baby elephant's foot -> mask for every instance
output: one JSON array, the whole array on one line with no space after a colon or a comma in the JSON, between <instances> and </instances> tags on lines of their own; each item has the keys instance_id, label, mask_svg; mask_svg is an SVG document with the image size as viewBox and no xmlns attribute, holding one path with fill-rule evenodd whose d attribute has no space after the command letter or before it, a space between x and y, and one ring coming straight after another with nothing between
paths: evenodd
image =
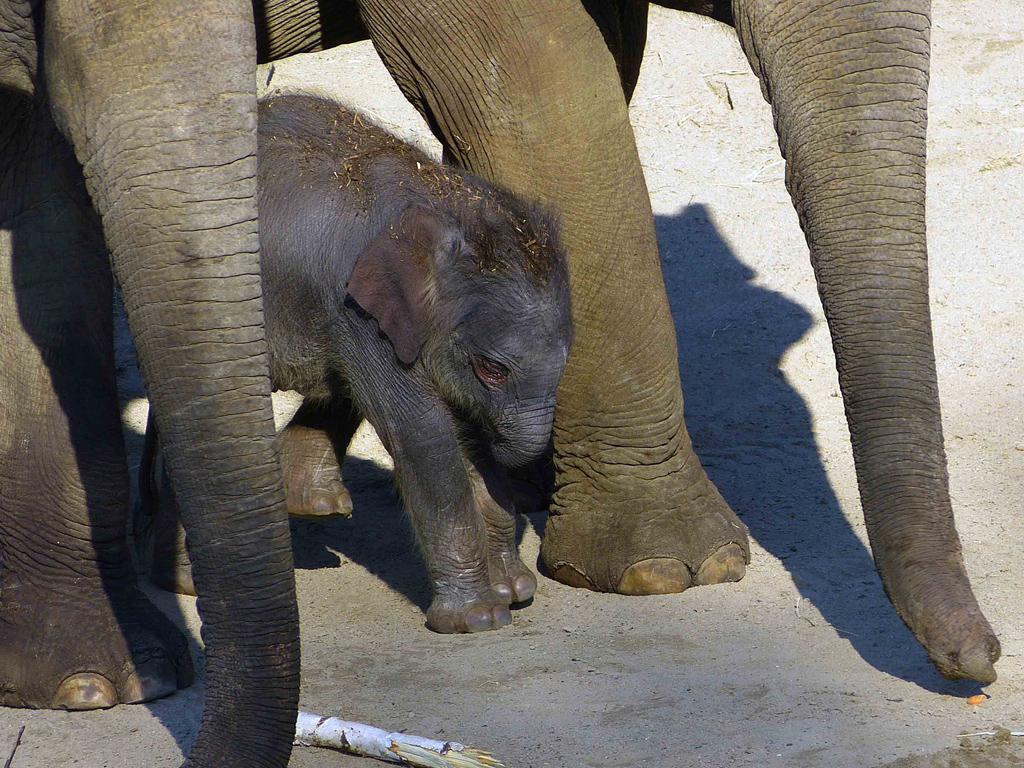
<instances>
[{"instance_id":1,"label":"baby elephant's foot","mask_svg":"<svg viewBox=\"0 0 1024 768\"><path fill-rule=\"evenodd\" d=\"M462 602L452 602L445 600L439 596L435 598L427 612L427 623L429 628L441 634L464 633L472 633L498 629L512 623L511 613L504 599L492 593Z\"/></svg>"},{"instance_id":2,"label":"baby elephant's foot","mask_svg":"<svg viewBox=\"0 0 1024 768\"><path fill-rule=\"evenodd\" d=\"M290 425L280 434L281 458L286 494L287 512L292 516L307 518L320 518L342 516L351 516L353 506L351 497L343 483L341 471L333 446L324 431L301 426Z\"/></svg>"},{"instance_id":3,"label":"baby elephant's foot","mask_svg":"<svg viewBox=\"0 0 1024 768\"><path fill-rule=\"evenodd\" d=\"M493 554L488 561L488 568L491 580L492 591L507 604L526 602L534 596L537 586L537 578L522 561L514 550Z\"/></svg>"},{"instance_id":4,"label":"baby elephant's foot","mask_svg":"<svg viewBox=\"0 0 1024 768\"><path fill-rule=\"evenodd\" d=\"M492 484L490 489L478 470L471 474L475 502L483 517L486 529L488 558L487 565L492 591L507 604L526 602L532 598L537 588L537 580L535 576L519 557L516 542L516 507L513 501L516 495L515 490L504 471L492 467ZM497 497L492 496L492 489Z\"/></svg>"},{"instance_id":5,"label":"baby elephant's foot","mask_svg":"<svg viewBox=\"0 0 1024 768\"><path fill-rule=\"evenodd\" d=\"M466 569L458 578L439 579L434 582L435 596L427 613L427 624L430 629L444 634L478 632L497 629L511 624L511 616L507 600L494 592L488 583L487 572L482 561L479 566Z\"/></svg>"}]
</instances>

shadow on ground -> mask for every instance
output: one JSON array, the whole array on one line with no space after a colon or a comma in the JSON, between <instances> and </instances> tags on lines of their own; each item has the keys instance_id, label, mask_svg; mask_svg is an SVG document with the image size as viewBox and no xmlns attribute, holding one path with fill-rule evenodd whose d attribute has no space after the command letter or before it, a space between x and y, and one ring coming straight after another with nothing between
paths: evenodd
<instances>
[{"instance_id":1,"label":"shadow on ground","mask_svg":"<svg viewBox=\"0 0 1024 768\"><path fill-rule=\"evenodd\" d=\"M336 518L320 521L291 518L292 540L296 569L334 568L341 564L341 555L365 568L425 611L430 606L431 592L426 569L415 543L411 528L393 488L392 473L369 460L348 456L343 467L344 480L353 500L352 518Z\"/></svg>"},{"instance_id":2,"label":"shadow on ground","mask_svg":"<svg viewBox=\"0 0 1024 768\"><path fill-rule=\"evenodd\" d=\"M829 482L813 435L809 410L779 369L780 357L812 327L811 314L787 297L754 284L755 273L738 259L718 233L705 206L692 204L674 216L658 216L656 221L666 281L677 329L681 373L689 427L695 448L709 474L760 545L783 562L801 596L875 668L939 693L963 695L965 683L952 683L941 678L887 600L870 555L845 518ZM391 484L391 472L365 460L348 457L343 471L354 502L353 518L322 521L292 520L292 539L298 569L338 567L341 555L361 565L425 611L431 599L428 576ZM528 516L539 535L543 535L544 513ZM815 612L803 606L809 622Z\"/></svg>"},{"instance_id":3,"label":"shadow on ground","mask_svg":"<svg viewBox=\"0 0 1024 768\"><path fill-rule=\"evenodd\" d=\"M696 450L712 480L748 526L758 543L784 563L798 590L868 663L883 671L939 693L961 693L962 685L943 680L928 661L925 653L889 604L869 553L844 516L826 474L813 435L810 414L800 395L788 384L778 365L782 355L810 329L813 319L804 308L783 295L754 284L755 272L739 261L713 225L708 208L698 204L685 207L677 215L656 217L664 274L676 325L687 422Z\"/></svg>"}]
</instances>

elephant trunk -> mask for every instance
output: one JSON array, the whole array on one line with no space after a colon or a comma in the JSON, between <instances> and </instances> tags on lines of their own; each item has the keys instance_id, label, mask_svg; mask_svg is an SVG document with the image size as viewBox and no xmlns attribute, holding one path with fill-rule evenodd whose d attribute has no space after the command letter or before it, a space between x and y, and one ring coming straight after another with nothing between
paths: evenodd
<instances>
[{"instance_id":1,"label":"elephant trunk","mask_svg":"<svg viewBox=\"0 0 1024 768\"><path fill-rule=\"evenodd\" d=\"M962 559L949 495L929 309L925 214L925 153L930 7L928 0L852 2L734 0L733 9L741 42L772 108L786 167L786 181L807 240L836 355L866 523L876 565L893 604L945 676L994 681L999 644L973 596Z\"/></svg>"},{"instance_id":2,"label":"elephant trunk","mask_svg":"<svg viewBox=\"0 0 1024 768\"><path fill-rule=\"evenodd\" d=\"M523 403L511 417L499 425L497 431L498 436L491 448L496 460L503 466L509 468L519 468L534 460L544 452L550 444L555 405L554 398L550 397L538 403Z\"/></svg>"},{"instance_id":3,"label":"elephant trunk","mask_svg":"<svg viewBox=\"0 0 1024 768\"><path fill-rule=\"evenodd\" d=\"M186 765L283 766L288 763L296 716L299 676L298 620L288 525L274 431L260 285L256 200L255 45L251 3L239 0L194 9L183 3L150 0L134 4L132 12L57 2L47 6L47 76L55 114L84 168L89 192L102 217L114 271L123 288L127 314L165 450L167 465L186 529L206 647L207 690L202 725Z\"/></svg>"}]
</instances>

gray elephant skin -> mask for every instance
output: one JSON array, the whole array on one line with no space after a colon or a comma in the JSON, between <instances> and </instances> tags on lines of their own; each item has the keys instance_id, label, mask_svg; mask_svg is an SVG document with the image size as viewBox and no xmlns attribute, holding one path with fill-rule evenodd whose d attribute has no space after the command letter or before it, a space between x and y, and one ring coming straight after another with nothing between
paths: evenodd
<instances>
[{"instance_id":1,"label":"gray elephant skin","mask_svg":"<svg viewBox=\"0 0 1024 768\"><path fill-rule=\"evenodd\" d=\"M0 132L3 289L0 293L0 531L4 539L0 612L0 688L5 704L86 707L159 696L189 679L181 644L139 594L123 541L127 481L118 426L109 325L110 265L119 280L190 544L207 649L207 689L203 725L187 760L194 765L286 765L298 693L298 634L283 485L273 431L258 260L255 63L369 36L404 93L426 118L453 163L557 213L569 267L575 341L559 386L553 429L555 483L541 556L553 576L573 585L632 594L674 591L742 577L748 552L745 529L706 476L686 434L673 323L659 265L653 218L627 111L644 45L647 5L633 0L417 0L360 0L357 19L350 3L280 1L16 2L0 2L0 92L6 117ZM926 0L693 0L683 5L732 25L772 107L790 192L806 237L834 346L867 528L876 564L892 603L945 676L993 680L1000 646L970 590L950 502L928 302L925 182L930 3Z\"/></svg>"},{"instance_id":2,"label":"gray elephant skin","mask_svg":"<svg viewBox=\"0 0 1024 768\"><path fill-rule=\"evenodd\" d=\"M424 555L435 595L427 614L428 626L443 633L495 629L511 622L508 604L532 598L537 579L517 556L514 509L507 471L537 458L549 445L557 391L572 335L567 267L552 219L510 193L460 170L438 164L332 100L293 94L266 98L259 105L258 181L261 230L261 271L273 386L303 393L304 402L280 437L289 513L310 518L352 509L341 479L340 462L363 415L373 424L395 461L395 479ZM183 553L157 548L154 573L167 582L166 557L175 563L173 586L188 585ZM148 494L157 498L153 534L158 542L180 540L165 529L175 522L164 493ZM139 472L143 483L153 474L145 460Z\"/></svg>"},{"instance_id":3,"label":"gray elephant skin","mask_svg":"<svg viewBox=\"0 0 1024 768\"><path fill-rule=\"evenodd\" d=\"M743 577L749 552L746 530L702 469L685 428L675 332L662 277L650 203L628 117L628 103L637 80L646 37L647 3L619 0L537 2L462 0L450 3L359 0L359 18L320 3L314 10L289 2L259 4L257 40L262 61L369 37L405 96L423 115L451 161L559 213L562 241L569 259L575 337L559 390L553 432L555 481L540 555L548 571L563 583L635 595L672 592ZM949 494L928 298L925 183L930 1L922 0L681 0L667 5L707 15L732 26L772 108L791 195L806 237L834 347L868 534L877 567L890 600L944 676L994 680L1000 644L973 596L964 565Z\"/></svg>"},{"instance_id":4,"label":"gray elephant skin","mask_svg":"<svg viewBox=\"0 0 1024 768\"><path fill-rule=\"evenodd\" d=\"M189 3L31 2L4 0L0 4L0 392L0 700L4 705L83 709L150 700L190 683L193 675L186 639L140 592L125 540L129 479L116 390L110 305L116 276L165 447L166 461L189 537L206 647L206 695L203 721L186 765L284 766L290 753L299 687L298 619L286 507L273 419L259 277L256 183L255 38L251 3L227 2L201 7Z\"/></svg>"}]
</instances>

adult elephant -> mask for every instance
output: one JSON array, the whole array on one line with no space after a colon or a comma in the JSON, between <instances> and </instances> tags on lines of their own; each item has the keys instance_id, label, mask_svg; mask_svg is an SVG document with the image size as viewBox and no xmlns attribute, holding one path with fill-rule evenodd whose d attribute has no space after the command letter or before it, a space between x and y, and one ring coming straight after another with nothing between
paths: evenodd
<instances>
[{"instance_id":1,"label":"adult elephant","mask_svg":"<svg viewBox=\"0 0 1024 768\"><path fill-rule=\"evenodd\" d=\"M556 482L541 555L550 573L567 584L630 594L666 593L742 577L748 554L746 531L702 470L684 426L675 334L660 270L653 218L627 112L645 44L647 4L633 0L418 0L359 0L360 25L344 0L314 3L258 1L260 55L263 61L369 36L401 89L426 119L452 161L559 210L570 261L576 338L558 395L554 434ZM964 568L949 495L929 310L925 212L925 153L930 3L926 0L685 0L668 4L732 23L773 111L791 194L808 244L835 350L868 532L879 573L893 604L945 676L992 681L1000 644L976 603Z\"/></svg>"},{"instance_id":2,"label":"adult elephant","mask_svg":"<svg viewBox=\"0 0 1024 768\"><path fill-rule=\"evenodd\" d=\"M207 690L204 719L187 765L274 766L287 764L297 707L299 674L298 623L288 528L274 432L262 321L255 194L255 41L252 6L247 0L106 2L0 0L0 388L0 704L80 709L153 699L192 681L192 667L184 638L139 590L125 543L128 479L115 385L111 312L111 267L123 290L130 324L166 448L167 463L188 531L206 643Z\"/></svg>"},{"instance_id":3,"label":"adult elephant","mask_svg":"<svg viewBox=\"0 0 1024 768\"><path fill-rule=\"evenodd\" d=\"M643 49L646 5L632 0L361 0L361 25L345 0L256 0L255 15L247 2L48 2L3 2L0 6L0 76L9 119L2 130L5 286L2 302L3 419L0 423L4 588L0 610L0 686L5 703L76 706L155 696L172 688L181 653L138 595L123 548L124 454L117 435L106 308L111 284L99 260L97 230L62 137L70 139L112 253L190 539L208 652L207 711L191 760L218 765L286 763L297 682L296 618L280 483L271 433L255 258L253 49L268 59L355 39L365 27L404 92L426 117L451 160L559 210L571 263L577 336L559 395L555 429L556 487L542 555L554 575L571 584L628 593L668 592L741 577L748 552L745 530L702 471L684 428L673 325L660 273L653 220L626 110ZM834 341L872 547L889 596L945 675L992 680L999 645L973 598L962 562L948 494L928 308L924 210L924 174L929 2L919 0L714 0L689 7L734 23L775 114L791 192L807 237ZM51 629L59 619L75 634Z\"/></svg>"}]
</instances>

